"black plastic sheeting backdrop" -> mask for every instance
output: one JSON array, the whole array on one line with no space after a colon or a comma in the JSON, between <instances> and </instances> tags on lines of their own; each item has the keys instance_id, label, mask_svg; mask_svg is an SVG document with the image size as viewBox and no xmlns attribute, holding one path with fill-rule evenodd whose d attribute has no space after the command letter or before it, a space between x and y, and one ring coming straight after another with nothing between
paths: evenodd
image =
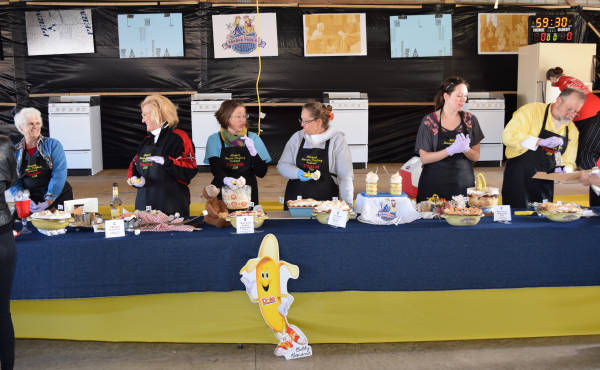
<instances>
[{"instance_id":1,"label":"black plastic sheeting backdrop","mask_svg":"<svg viewBox=\"0 0 600 370\"><path fill-rule=\"evenodd\" d=\"M438 85L446 77L459 74L470 81L472 91L517 90L517 55L477 55L477 12L524 12L552 13L544 10L519 7L503 7L498 11L488 7L425 6L418 10L378 9L358 10L331 8L260 8L263 13L277 12L279 57L262 57L261 98L270 101L296 101L321 100L323 91L358 91L368 93L370 101L431 101ZM256 99L254 87L258 70L257 58L214 59L211 15L253 12L254 8L211 8L208 3L196 6L162 7L93 8L93 21L96 53L92 54L42 56L27 57L24 17L24 8L0 8L0 20L4 57L0 62L0 102L18 102L19 107L36 106L47 120L47 98L28 99L29 93L161 91L231 92L234 97L252 101ZM146 12L183 12L185 54L183 58L151 59L119 59L117 14ZM303 57L302 15L307 13L366 12L368 56L328 57ZM453 57L394 59L390 57L389 30L389 16L405 14L430 14L434 12L450 13L453 17ZM369 112L369 162L403 162L413 155L415 135L421 118L433 108L427 107L370 107ZM104 168L126 168L144 134L144 126L141 122L139 104L144 97L102 96L101 104ZM299 107L263 107L266 117L261 121L262 137L276 162L289 136L298 129ZM180 127L191 134L190 96L169 96L179 107ZM0 121L12 122L12 108L0 107ZM514 95L507 95L507 120L517 104ZM597 25L600 17L596 12L580 12L586 19ZM256 131L256 107L249 107L251 130ZM597 42L596 36L587 31L580 34L583 42Z\"/></svg>"}]
</instances>

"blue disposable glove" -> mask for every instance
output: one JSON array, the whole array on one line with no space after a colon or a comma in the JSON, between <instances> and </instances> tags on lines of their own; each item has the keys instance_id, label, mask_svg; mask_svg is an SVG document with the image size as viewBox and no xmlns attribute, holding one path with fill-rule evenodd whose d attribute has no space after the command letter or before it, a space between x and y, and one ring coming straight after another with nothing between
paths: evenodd
<instances>
[{"instance_id":1,"label":"blue disposable glove","mask_svg":"<svg viewBox=\"0 0 600 370\"><path fill-rule=\"evenodd\" d=\"M544 147L551 148L555 148L560 146L563 144L563 140L561 137L553 136L551 137L539 140L539 145Z\"/></svg>"},{"instance_id":2,"label":"blue disposable glove","mask_svg":"<svg viewBox=\"0 0 600 370\"><path fill-rule=\"evenodd\" d=\"M233 182L237 180L231 177L225 177L223 180L223 182L228 188L233 189L235 186Z\"/></svg>"},{"instance_id":3,"label":"blue disposable glove","mask_svg":"<svg viewBox=\"0 0 600 370\"><path fill-rule=\"evenodd\" d=\"M146 160L152 162L162 165L164 164L164 157L160 156L150 156L146 158Z\"/></svg>"},{"instance_id":4,"label":"blue disposable glove","mask_svg":"<svg viewBox=\"0 0 600 370\"><path fill-rule=\"evenodd\" d=\"M461 133L456 136L454 141L450 146L446 148L446 150L449 156L451 156L455 154L462 153L465 151L465 145L468 146L470 142L465 143L466 138L465 138L463 134Z\"/></svg>"},{"instance_id":5,"label":"blue disposable glove","mask_svg":"<svg viewBox=\"0 0 600 370\"><path fill-rule=\"evenodd\" d=\"M565 169L563 168L565 167L556 167L554 172L557 173L566 173Z\"/></svg>"},{"instance_id":6,"label":"blue disposable glove","mask_svg":"<svg viewBox=\"0 0 600 370\"><path fill-rule=\"evenodd\" d=\"M298 170L297 174L298 178L300 181L304 182L308 181L312 179L312 177L308 176L310 177L305 176L305 172L301 170Z\"/></svg>"},{"instance_id":7,"label":"blue disposable glove","mask_svg":"<svg viewBox=\"0 0 600 370\"><path fill-rule=\"evenodd\" d=\"M248 137L246 136L244 136L240 138L244 141L245 145L250 153L251 157L252 155L253 157L257 155L257 151L255 148L254 141Z\"/></svg>"},{"instance_id":8,"label":"blue disposable glove","mask_svg":"<svg viewBox=\"0 0 600 370\"><path fill-rule=\"evenodd\" d=\"M47 209L50 204L50 200L46 200L36 204L34 201L30 201L30 212L33 213L39 212L44 210Z\"/></svg>"}]
</instances>

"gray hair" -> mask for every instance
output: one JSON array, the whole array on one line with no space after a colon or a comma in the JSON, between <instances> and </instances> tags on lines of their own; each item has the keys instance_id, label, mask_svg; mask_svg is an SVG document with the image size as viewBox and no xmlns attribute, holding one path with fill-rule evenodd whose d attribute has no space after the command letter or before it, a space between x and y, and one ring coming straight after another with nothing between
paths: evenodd
<instances>
[{"instance_id":1,"label":"gray hair","mask_svg":"<svg viewBox=\"0 0 600 370\"><path fill-rule=\"evenodd\" d=\"M41 112L35 108L31 107L27 107L19 111L14 117L15 125L19 132L23 134L22 127L27 124L27 119L32 116L38 118L43 127L43 122Z\"/></svg>"},{"instance_id":2,"label":"gray hair","mask_svg":"<svg viewBox=\"0 0 600 370\"><path fill-rule=\"evenodd\" d=\"M584 101L586 100L586 94L580 90L572 88L566 88L560 93L559 97L563 100L569 96L573 95L579 99L579 100Z\"/></svg>"}]
</instances>

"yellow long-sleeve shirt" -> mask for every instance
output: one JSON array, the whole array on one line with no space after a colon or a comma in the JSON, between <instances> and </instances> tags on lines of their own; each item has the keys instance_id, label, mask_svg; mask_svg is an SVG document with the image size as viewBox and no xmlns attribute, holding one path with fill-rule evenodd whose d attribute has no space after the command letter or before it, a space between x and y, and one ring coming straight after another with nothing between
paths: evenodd
<instances>
[{"instance_id":1,"label":"yellow long-sleeve shirt","mask_svg":"<svg viewBox=\"0 0 600 370\"><path fill-rule=\"evenodd\" d=\"M536 144L531 145L531 143L535 143L540 133L546 107L545 103L531 103L523 106L515 112L503 131L503 142L506 147L505 154L508 159L516 157L524 153L528 150L533 150L537 149ZM576 168L575 162L577 153L578 139L579 132L573 122L563 125L557 130L551 113L549 109L545 130L564 136L568 126L568 137L569 141L565 152L562 156L563 164L571 170ZM523 146L525 143L527 147Z\"/></svg>"}]
</instances>

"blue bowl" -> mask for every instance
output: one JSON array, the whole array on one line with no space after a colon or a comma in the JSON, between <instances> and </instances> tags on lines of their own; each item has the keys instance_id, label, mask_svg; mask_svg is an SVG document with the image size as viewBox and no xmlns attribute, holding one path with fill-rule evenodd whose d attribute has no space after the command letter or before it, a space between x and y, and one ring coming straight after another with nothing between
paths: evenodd
<instances>
[{"instance_id":1,"label":"blue bowl","mask_svg":"<svg viewBox=\"0 0 600 370\"><path fill-rule=\"evenodd\" d=\"M288 209L292 217L305 217L309 218L311 217L313 212L313 208L311 207L289 207Z\"/></svg>"}]
</instances>

